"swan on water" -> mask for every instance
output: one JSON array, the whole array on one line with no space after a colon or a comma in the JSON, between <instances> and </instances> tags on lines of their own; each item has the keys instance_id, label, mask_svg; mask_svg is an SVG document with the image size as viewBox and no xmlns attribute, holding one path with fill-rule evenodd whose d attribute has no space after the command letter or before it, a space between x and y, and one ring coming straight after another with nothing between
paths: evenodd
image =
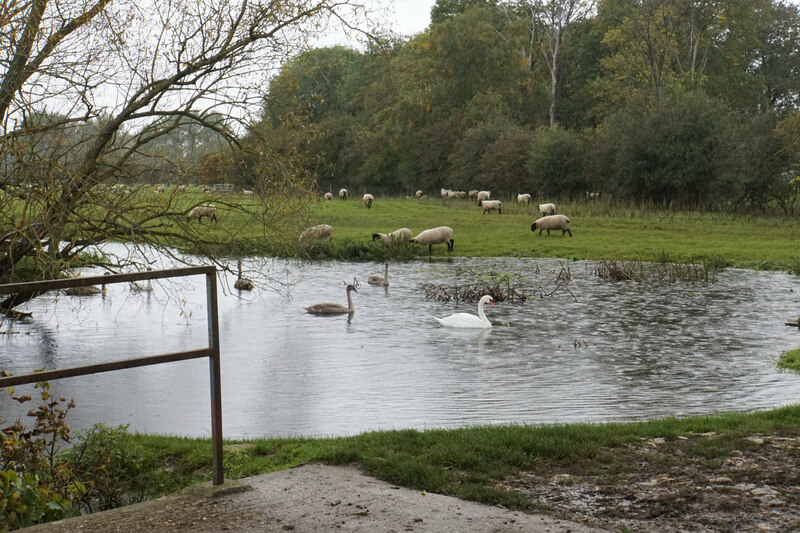
<instances>
[{"instance_id":1,"label":"swan on water","mask_svg":"<svg viewBox=\"0 0 800 533\"><path fill-rule=\"evenodd\" d=\"M491 328L492 325L484 313L484 306L487 302L494 306L494 299L489 295L484 295L480 300L478 304L478 316L467 313L457 313L444 318L433 317L439 324L446 327L461 328Z\"/></svg>"},{"instance_id":2,"label":"swan on water","mask_svg":"<svg viewBox=\"0 0 800 533\"><path fill-rule=\"evenodd\" d=\"M255 287L254 283L250 279L242 277L242 264L241 260L238 260L237 265L238 271L238 275L237 279L234 284L234 288L241 290L253 290Z\"/></svg>"},{"instance_id":3,"label":"swan on water","mask_svg":"<svg viewBox=\"0 0 800 533\"><path fill-rule=\"evenodd\" d=\"M327 302L315 304L305 308L308 313L318 315L331 315L350 314L354 313L354 307L351 293L354 291L358 292L354 285L350 284L346 287L348 306L346 307L343 305L336 303Z\"/></svg>"},{"instance_id":4,"label":"swan on water","mask_svg":"<svg viewBox=\"0 0 800 533\"><path fill-rule=\"evenodd\" d=\"M368 284L378 286L389 286L389 264L387 261L385 264L385 271L384 276L374 275L370 275L367 280Z\"/></svg>"}]
</instances>

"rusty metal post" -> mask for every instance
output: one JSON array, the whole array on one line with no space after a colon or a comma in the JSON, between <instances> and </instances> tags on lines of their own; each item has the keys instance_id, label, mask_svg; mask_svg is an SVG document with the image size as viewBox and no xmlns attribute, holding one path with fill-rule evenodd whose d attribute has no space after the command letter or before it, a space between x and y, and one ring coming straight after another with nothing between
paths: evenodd
<instances>
[{"instance_id":1,"label":"rusty metal post","mask_svg":"<svg viewBox=\"0 0 800 533\"><path fill-rule=\"evenodd\" d=\"M224 474L223 469L222 403L221 398L221 375L219 327L217 300L216 271L206 273L208 322L209 346L212 350L212 354L209 359L210 379L212 447L212 463L213 485L219 485L223 483Z\"/></svg>"}]
</instances>

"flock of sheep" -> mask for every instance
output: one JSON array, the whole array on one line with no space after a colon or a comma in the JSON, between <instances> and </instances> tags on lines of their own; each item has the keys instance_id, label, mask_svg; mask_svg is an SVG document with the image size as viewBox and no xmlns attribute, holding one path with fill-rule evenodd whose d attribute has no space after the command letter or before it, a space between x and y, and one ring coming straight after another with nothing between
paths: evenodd
<instances>
[{"instance_id":1,"label":"flock of sheep","mask_svg":"<svg viewBox=\"0 0 800 533\"><path fill-rule=\"evenodd\" d=\"M390 233L373 233L372 240L380 239L387 243L393 240L401 240L415 244L428 245L430 254L434 244L446 244L449 252L453 252L453 229L446 225L421 231L415 238L409 228L402 228ZM542 216L531 225L531 231L535 232L538 228L540 236L543 230L549 235L551 230L562 230L562 236L566 233L573 237L569 226L570 220L566 215L556 213L556 206L552 203L538 204L538 210ZM497 212L502 215L502 202L498 200L491 200L489 191L472 190L468 192L451 190L442 188L440 194L443 199L454 198L476 198L478 206L483 209L483 214ZM300 236L301 242L317 238L326 238L331 239L333 235L333 227L326 224L320 224L306 229ZM517 204L526 205L531 205L531 194L517 194ZM364 194L362 199L366 208L371 208L375 200L373 194ZM341 188L338 195L341 200L349 199L349 191L345 188ZM323 195L324 200L329 201L333 199L333 194L328 192ZM415 198L425 198L424 191L418 190L415 194Z\"/></svg>"}]
</instances>

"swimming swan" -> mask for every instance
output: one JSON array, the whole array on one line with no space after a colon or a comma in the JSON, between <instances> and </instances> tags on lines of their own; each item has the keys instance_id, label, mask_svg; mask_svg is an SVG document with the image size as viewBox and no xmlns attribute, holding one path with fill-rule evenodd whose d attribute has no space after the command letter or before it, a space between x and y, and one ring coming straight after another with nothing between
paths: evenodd
<instances>
[{"instance_id":1,"label":"swimming swan","mask_svg":"<svg viewBox=\"0 0 800 533\"><path fill-rule=\"evenodd\" d=\"M350 314L354 313L354 307L351 292L353 291L358 292L352 284L347 285L347 292L348 308L340 304L328 302L315 304L304 309L309 313L317 315L331 315Z\"/></svg>"},{"instance_id":2,"label":"swimming swan","mask_svg":"<svg viewBox=\"0 0 800 533\"><path fill-rule=\"evenodd\" d=\"M484 310L484 305L488 302L494 307L494 299L489 295L484 295L480 300L478 304L478 316L467 313L457 313L444 318L433 317L439 324L446 327L461 328L483 328L490 329L492 325L485 315Z\"/></svg>"},{"instance_id":3,"label":"swimming swan","mask_svg":"<svg viewBox=\"0 0 800 533\"><path fill-rule=\"evenodd\" d=\"M389 264L387 261L385 264L385 272L384 276L374 275L370 275L368 278L368 284L378 286L389 286Z\"/></svg>"},{"instance_id":4,"label":"swimming swan","mask_svg":"<svg viewBox=\"0 0 800 533\"><path fill-rule=\"evenodd\" d=\"M234 284L234 288L241 290L252 290L256 287L250 279L242 277L242 264L241 260L238 260L237 265L238 271L238 275L237 279Z\"/></svg>"}]
</instances>

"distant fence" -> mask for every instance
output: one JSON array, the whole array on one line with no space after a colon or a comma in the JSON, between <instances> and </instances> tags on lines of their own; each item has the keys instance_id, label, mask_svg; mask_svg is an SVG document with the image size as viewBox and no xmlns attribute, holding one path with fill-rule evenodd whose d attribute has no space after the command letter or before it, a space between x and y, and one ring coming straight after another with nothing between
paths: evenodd
<instances>
[{"instance_id":1,"label":"distant fence","mask_svg":"<svg viewBox=\"0 0 800 533\"><path fill-rule=\"evenodd\" d=\"M4 377L0 376L0 388L125 369L200 358L209 357L211 409L212 459L213 485L223 484L221 386L219 329L216 278L216 269L212 266L202 266L133 273L64 279L0 285L0 294L41 293L51 290L157 279L183 277L202 274L206 276L206 286L208 321L208 347L199 349L108 362Z\"/></svg>"},{"instance_id":2,"label":"distant fence","mask_svg":"<svg viewBox=\"0 0 800 533\"><path fill-rule=\"evenodd\" d=\"M212 191L216 193L219 192L235 192L235 184L227 184L217 183L212 186Z\"/></svg>"}]
</instances>

